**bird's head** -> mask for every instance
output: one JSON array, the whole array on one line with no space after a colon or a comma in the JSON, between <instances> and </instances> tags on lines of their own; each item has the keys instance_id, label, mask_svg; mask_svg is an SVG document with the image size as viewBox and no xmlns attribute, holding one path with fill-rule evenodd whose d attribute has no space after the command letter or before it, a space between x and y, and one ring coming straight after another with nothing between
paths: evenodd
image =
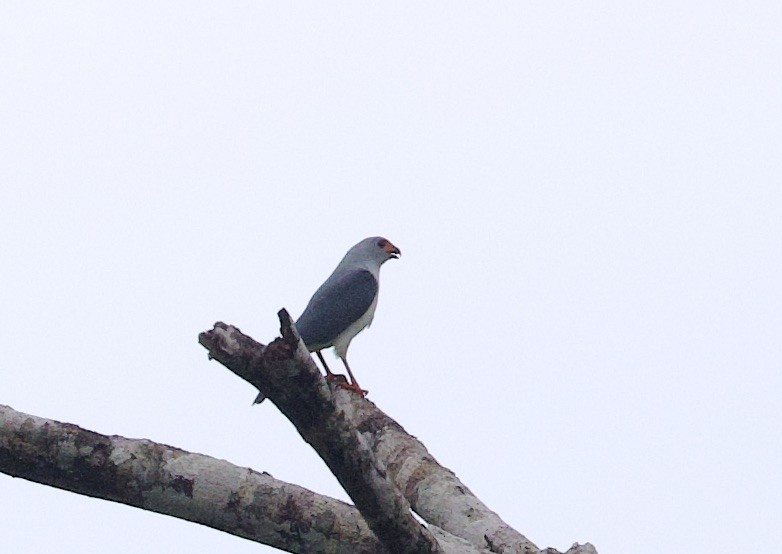
<instances>
[{"instance_id":1,"label":"bird's head","mask_svg":"<svg viewBox=\"0 0 782 554\"><path fill-rule=\"evenodd\" d=\"M378 269L386 260L399 258L401 254L400 250L388 240L382 237L370 237L363 240L351 248L346 255L343 261L356 265L362 265L369 268L373 267Z\"/></svg>"}]
</instances>

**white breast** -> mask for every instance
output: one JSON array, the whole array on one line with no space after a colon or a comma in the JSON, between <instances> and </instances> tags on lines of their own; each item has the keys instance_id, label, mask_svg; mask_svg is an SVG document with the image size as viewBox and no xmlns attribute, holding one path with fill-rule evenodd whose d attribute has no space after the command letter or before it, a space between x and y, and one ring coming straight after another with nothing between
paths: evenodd
<instances>
[{"instance_id":1,"label":"white breast","mask_svg":"<svg viewBox=\"0 0 782 554\"><path fill-rule=\"evenodd\" d=\"M373 319L379 295L377 294L367 311L357 320L353 323L334 340L333 345L337 354L341 359L345 359L348 348L351 341L357 334L370 325Z\"/></svg>"}]
</instances>

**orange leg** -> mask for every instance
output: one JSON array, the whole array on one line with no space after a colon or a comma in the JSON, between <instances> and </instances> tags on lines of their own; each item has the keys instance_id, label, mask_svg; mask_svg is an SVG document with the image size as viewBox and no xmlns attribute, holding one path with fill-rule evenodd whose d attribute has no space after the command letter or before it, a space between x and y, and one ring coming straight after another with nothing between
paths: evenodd
<instances>
[{"instance_id":1,"label":"orange leg","mask_svg":"<svg viewBox=\"0 0 782 554\"><path fill-rule=\"evenodd\" d=\"M362 396L366 396L369 391L362 389L356 380L345 358L342 359L342 360L347 370L351 380L351 383L342 385L346 389L354 391Z\"/></svg>"},{"instance_id":2,"label":"orange leg","mask_svg":"<svg viewBox=\"0 0 782 554\"><path fill-rule=\"evenodd\" d=\"M316 352L326 372L326 380L333 380L339 377L333 373L332 373L320 351L316 351Z\"/></svg>"}]
</instances>

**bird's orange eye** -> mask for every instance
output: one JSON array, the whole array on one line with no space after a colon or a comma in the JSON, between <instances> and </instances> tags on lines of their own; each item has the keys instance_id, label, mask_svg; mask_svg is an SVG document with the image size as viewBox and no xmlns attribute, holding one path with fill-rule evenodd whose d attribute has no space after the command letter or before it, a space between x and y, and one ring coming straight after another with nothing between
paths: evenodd
<instances>
[{"instance_id":1,"label":"bird's orange eye","mask_svg":"<svg viewBox=\"0 0 782 554\"><path fill-rule=\"evenodd\" d=\"M381 248L385 248L388 243L389 242L385 239L381 239L377 244L377 246Z\"/></svg>"}]
</instances>

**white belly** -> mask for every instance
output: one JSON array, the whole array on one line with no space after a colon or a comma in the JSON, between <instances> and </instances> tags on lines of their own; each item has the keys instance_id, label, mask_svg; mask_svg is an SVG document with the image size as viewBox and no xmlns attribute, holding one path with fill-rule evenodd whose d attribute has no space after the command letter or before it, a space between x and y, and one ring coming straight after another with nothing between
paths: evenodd
<instances>
[{"instance_id":1,"label":"white belly","mask_svg":"<svg viewBox=\"0 0 782 554\"><path fill-rule=\"evenodd\" d=\"M368 310L357 320L353 323L334 340L333 345L337 354L341 359L345 359L348 348L351 341L357 334L370 325L373 319L379 295L378 293L374 299Z\"/></svg>"}]
</instances>

